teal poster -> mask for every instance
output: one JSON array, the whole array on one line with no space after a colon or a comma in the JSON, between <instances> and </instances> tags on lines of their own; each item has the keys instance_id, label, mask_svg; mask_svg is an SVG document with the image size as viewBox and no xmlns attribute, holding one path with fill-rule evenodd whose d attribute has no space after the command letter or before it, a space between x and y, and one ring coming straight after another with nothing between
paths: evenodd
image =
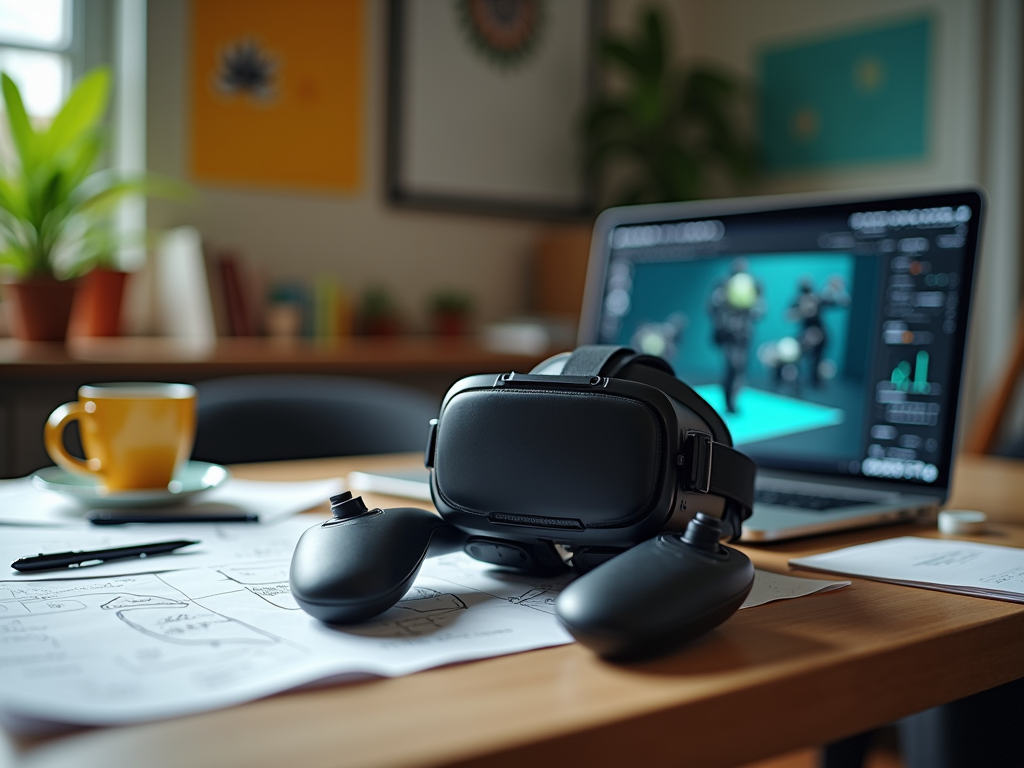
<instances>
[{"instance_id":1,"label":"teal poster","mask_svg":"<svg viewBox=\"0 0 1024 768\"><path fill-rule=\"evenodd\" d=\"M920 18L891 26L801 44L767 49L760 55L761 136L764 165L767 170L805 170L853 164L924 159L927 149L928 100L931 23L928 18Z\"/></svg>"}]
</instances>

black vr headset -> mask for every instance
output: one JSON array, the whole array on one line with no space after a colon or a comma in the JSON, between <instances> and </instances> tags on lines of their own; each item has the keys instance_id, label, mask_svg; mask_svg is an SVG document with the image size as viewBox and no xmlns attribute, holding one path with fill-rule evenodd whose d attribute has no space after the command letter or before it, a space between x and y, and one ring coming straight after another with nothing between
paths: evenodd
<instances>
[{"instance_id":1,"label":"black vr headset","mask_svg":"<svg viewBox=\"0 0 1024 768\"><path fill-rule=\"evenodd\" d=\"M433 421L426 457L434 503L443 518L468 535L465 551L481 561L529 570L559 567L568 561L577 571L587 571L664 530L683 530L698 511L720 519L725 539L739 538L742 522L751 515L756 467L751 459L732 448L732 439L722 418L693 389L678 379L666 361L617 346L585 346L543 362L529 374L476 375L459 380L445 396L438 419Z\"/></svg>"}]
</instances>

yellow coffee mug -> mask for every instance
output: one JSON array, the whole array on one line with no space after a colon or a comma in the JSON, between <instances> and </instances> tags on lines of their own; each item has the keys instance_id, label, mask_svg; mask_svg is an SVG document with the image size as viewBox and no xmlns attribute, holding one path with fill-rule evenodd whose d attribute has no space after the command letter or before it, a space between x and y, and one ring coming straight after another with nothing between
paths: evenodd
<instances>
[{"instance_id":1,"label":"yellow coffee mug","mask_svg":"<svg viewBox=\"0 0 1024 768\"><path fill-rule=\"evenodd\" d=\"M188 384L140 382L86 385L79 388L79 401L61 405L49 417L44 432L45 448L57 465L72 473L93 476L109 491L149 489L165 489L190 456L196 429L196 389ZM63 443L63 432L66 425L75 418L79 421L83 448L86 457L84 461L68 453Z\"/></svg>"}]
</instances>

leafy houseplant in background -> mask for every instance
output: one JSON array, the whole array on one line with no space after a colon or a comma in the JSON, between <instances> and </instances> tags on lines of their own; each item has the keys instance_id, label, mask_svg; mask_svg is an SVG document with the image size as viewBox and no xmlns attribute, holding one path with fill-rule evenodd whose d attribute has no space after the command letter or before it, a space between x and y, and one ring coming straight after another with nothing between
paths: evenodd
<instances>
[{"instance_id":1,"label":"leafy houseplant in background","mask_svg":"<svg viewBox=\"0 0 1024 768\"><path fill-rule=\"evenodd\" d=\"M643 15L641 28L634 38L607 36L601 42L599 54L611 74L619 77L619 86L593 100L586 114L585 129L588 170L607 184L611 175L623 177L609 198L612 205L689 200L708 195L710 187L723 180L733 185L751 180L756 172L756 154L752 140L746 138L740 126L746 91L734 77L715 68L694 66L685 71L671 65L662 15L657 9L649 9Z\"/></svg>"},{"instance_id":2,"label":"leafy houseplant in background","mask_svg":"<svg viewBox=\"0 0 1024 768\"><path fill-rule=\"evenodd\" d=\"M440 336L451 337L465 335L468 329L469 317L473 306L472 298L464 292L449 289L440 291L432 295L429 300L428 305L432 326L434 333Z\"/></svg>"},{"instance_id":3,"label":"leafy houseplant in background","mask_svg":"<svg viewBox=\"0 0 1024 768\"><path fill-rule=\"evenodd\" d=\"M401 318L396 306L388 290L382 286L371 286L363 292L359 313L359 325L362 333L371 336L395 336L401 331Z\"/></svg>"},{"instance_id":4,"label":"leafy houseplant in background","mask_svg":"<svg viewBox=\"0 0 1024 768\"><path fill-rule=\"evenodd\" d=\"M91 224L80 240L75 264L70 273L78 278L68 331L71 336L102 337L120 335L123 298L129 273L118 269L116 254L123 239L116 230L111 216Z\"/></svg>"},{"instance_id":5,"label":"leafy houseplant in background","mask_svg":"<svg viewBox=\"0 0 1024 768\"><path fill-rule=\"evenodd\" d=\"M6 74L2 75L3 96L17 161L0 173L0 267L6 271L5 296L11 305L13 330L19 338L35 341L60 341L65 337L75 288L75 277L98 254L89 250L98 244L97 228L108 225L115 205L126 195L144 192L146 181L121 178L109 171L93 172L105 143L101 124L109 99L110 75L106 68L97 68L82 78L48 128L35 129L30 121L17 86Z\"/></svg>"}]
</instances>

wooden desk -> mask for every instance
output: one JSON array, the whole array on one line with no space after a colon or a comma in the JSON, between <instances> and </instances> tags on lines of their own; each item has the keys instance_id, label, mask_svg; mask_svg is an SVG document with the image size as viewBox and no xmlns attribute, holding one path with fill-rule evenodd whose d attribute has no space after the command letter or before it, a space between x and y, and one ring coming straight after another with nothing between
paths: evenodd
<instances>
[{"instance_id":1,"label":"wooden desk","mask_svg":"<svg viewBox=\"0 0 1024 768\"><path fill-rule=\"evenodd\" d=\"M560 765L731 766L834 739L1024 676L1024 606L860 580L847 589L742 611L685 651L655 662L626 665L605 664L578 644L453 666L400 678L287 694L214 713L137 726L87 731L39 742L21 742L20 768L68 766L223 766L319 768L326 766L505 766ZM965 456L956 475L955 506L981 506L998 521L991 534L975 539L1024 547L1022 500L1024 464ZM901 526L746 549L759 567L783 573L788 558L888 536L938 534L931 529ZM284 480L330 476L360 468L411 465L415 457L300 462L238 468L238 476ZM373 496L376 503L393 504L395 500Z\"/></svg>"},{"instance_id":2,"label":"wooden desk","mask_svg":"<svg viewBox=\"0 0 1024 768\"><path fill-rule=\"evenodd\" d=\"M408 337L380 338L355 337L320 343L307 340L280 341L264 338L234 338L221 340L212 345L197 345L169 339L149 338L78 339L67 344L28 343L0 338L0 478L22 476L51 463L43 448L42 427L51 411L62 403L76 399L80 384L103 381L171 381L191 383L222 376L263 373L324 373L375 378L411 386L441 397L455 380L467 375L495 371L528 370L547 355L532 356L489 352L471 338Z\"/></svg>"}]
</instances>

